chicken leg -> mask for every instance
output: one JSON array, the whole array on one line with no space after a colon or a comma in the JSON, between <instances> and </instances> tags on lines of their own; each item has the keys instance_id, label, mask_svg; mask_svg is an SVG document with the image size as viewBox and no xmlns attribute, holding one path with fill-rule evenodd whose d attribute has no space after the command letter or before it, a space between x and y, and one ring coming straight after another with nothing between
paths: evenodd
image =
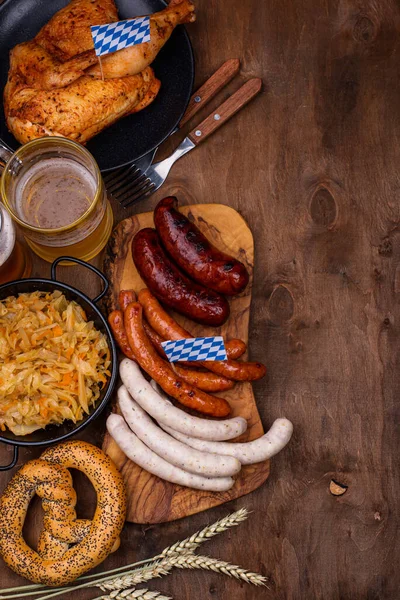
<instances>
[{"instance_id":1,"label":"chicken leg","mask_svg":"<svg viewBox=\"0 0 400 600\"><path fill-rule=\"evenodd\" d=\"M150 16L150 41L120 50L112 54L106 55L101 59L101 69L98 64L88 70L88 74L92 76L105 78L122 77L128 75L133 75L141 71L151 64L160 50L169 38L176 26L183 23L195 21L194 6L190 0L172 0L167 8Z\"/></svg>"}]
</instances>

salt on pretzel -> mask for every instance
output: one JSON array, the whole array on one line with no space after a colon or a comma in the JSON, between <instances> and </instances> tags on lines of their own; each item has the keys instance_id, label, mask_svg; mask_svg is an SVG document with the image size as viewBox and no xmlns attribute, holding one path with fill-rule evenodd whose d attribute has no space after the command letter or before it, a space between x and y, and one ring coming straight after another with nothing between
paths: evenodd
<instances>
[{"instance_id":1,"label":"salt on pretzel","mask_svg":"<svg viewBox=\"0 0 400 600\"><path fill-rule=\"evenodd\" d=\"M39 459L30 461L19 470L9 483L0 500L0 553L7 565L17 573L36 583L55 586L69 583L104 560L110 553L119 547L119 536L124 523L126 511L126 494L122 477L109 457L93 445L80 441L69 441L46 450ZM97 504L93 520L78 520L75 513L76 496L69 468L80 470L89 478L97 494ZM44 526L39 538L37 552L27 545L21 533L29 504L35 494L42 498L44 513Z\"/></svg>"}]
</instances>

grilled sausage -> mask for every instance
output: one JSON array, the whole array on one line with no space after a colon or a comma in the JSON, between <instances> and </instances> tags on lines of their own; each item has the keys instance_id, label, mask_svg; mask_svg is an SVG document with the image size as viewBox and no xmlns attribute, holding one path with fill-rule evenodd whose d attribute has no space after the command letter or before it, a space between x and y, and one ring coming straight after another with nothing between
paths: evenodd
<instances>
[{"instance_id":1,"label":"grilled sausage","mask_svg":"<svg viewBox=\"0 0 400 600\"><path fill-rule=\"evenodd\" d=\"M196 370L182 367L181 364L197 366L197 362L183 362L181 363L171 363L171 367L177 375L178 375L187 383L201 390L208 392L218 392L228 390L233 388L234 382L222 376L217 375L213 373ZM162 358L166 359L167 357L162 346L163 339L143 320L143 326L146 333L154 347Z\"/></svg>"},{"instance_id":2,"label":"grilled sausage","mask_svg":"<svg viewBox=\"0 0 400 600\"><path fill-rule=\"evenodd\" d=\"M139 231L135 236L132 242L132 252L133 260L142 278L155 296L165 304L180 313L193 320L202 324L216 327L222 325L229 316L230 310L228 301L223 296L192 281L178 269L175 265L166 255L162 248L156 231L150 228L146 228Z\"/></svg>"},{"instance_id":3,"label":"grilled sausage","mask_svg":"<svg viewBox=\"0 0 400 600\"><path fill-rule=\"evenodd\" d=\"M144 306L145 314L148 322L155 330L159 334L166 339L175 340L192 337L189 333L178 325L164 310L148 290L142 290L139 294L139 301ZM252 381L262 378L266 373L266 368L263 364L255 362L240 362L229 359L225 361L200 361L196 362L197 366L206 368L213 372L235 381Z\"/></svg>"},{"instance_id":4,"label":"grilled sausage","mask_svg":"<svg viewBox=\"0 0 400 600\"><path fill-rule=\"evenodd\" d=\"M118 298L119 302L119 306L122 312L123 311L124 311L129 304L136 301L136 295L134 291L132 290L120 290Z\"/></svg>"},{"instance_id":5,"label":"grilled sausage","mask_svg":"<svg viewBox=\"0 0 400 600\"><path fill-rule=\"evenodd\" d=\"M148 288L143 288L138 295L138 299L144 310L145 315L153 330L159 333L164 340L174 340L195 337L182 327L163 309L158 301ZM225 342L225 346L228 358L235 359L242 355L246 350L246 344L241 340L237 339L233 339ZM190 366L201 366L196 363L194 364L189 362L184 364L190 364Z\"/></svg>"},{"instance_id":6,"label":"grilled sausage","mask_svg":"<svg viewBox=\"0 0 400 600\"><path fill-rule=\"evenodd\" d=\"M139 364L149 375L159 383L163 390L182 404L197 411L216 417L226 417L230 412L230 406L226 400L212 396L191 386L173 372L169 364L160 357L152 345L143 328L142 319L142 306L138 303L130 303L125 311L124 316L124 321L129 343Z\"/></svg>"},{"instance_id":7,"label":"grilled sausage","mask_svg":"<svg viewBox=\"0 0 400 600\"><path fill-rule=\"evenodd\" d=\"M123 313L121 310L115 310L110 313L108 317L108 321L113 333L115 339L119 347L123 354L132 360L136 360L133 352L129 344L125 329Z\"/></svg>"},{"instance_id":8,"label":"grilled sausage","mask_svg":"<svg viewBox=\"0 0 400 600\"><path fill-rule=\"evenodd\" d=\"M160 201L154 211L154 221L157 232L164 246L168 253L182 270L192 279L198 283L219 293L231 296L239 294L245 289L249 281L249 276L245 267L241 262L219 250L209 242L194 223L176 209L178 204L176 197L169 196Z\"/></svg>"},{"instance_id":9,"label":"grilled sausage","mask_svg":"<svg viewBox=\"0 0 400 600\"><path fill-rule=\"evenodd\" d=\"M208 392L218 392L228 390L234 388L234 382L222 376L212 373L209 371L205 372L193 369L184 368L179 363L170 363L172 370L187 383L201 390ZM165 352L162 346L163 339L144 321L143 326L146 333L154 347L162 358L166 358Z\"/></svg>"}]
</instances>

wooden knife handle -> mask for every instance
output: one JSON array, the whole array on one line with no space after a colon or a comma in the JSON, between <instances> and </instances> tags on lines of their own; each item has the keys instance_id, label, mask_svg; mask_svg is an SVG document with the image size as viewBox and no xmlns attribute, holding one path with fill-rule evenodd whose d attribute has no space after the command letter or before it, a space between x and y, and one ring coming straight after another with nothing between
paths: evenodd
<instances>
[{"instance_id":1,"label":"wooden knife handle","mask_svg":"<svg viewBox=\"0 0 400 600\"><path fill-rule=\"evenodd\" d=\"M240 63L239 59L229 59L191 96L187 109L180 122L178 127L180 128L185 124L220 91L223 87L227 85L238 72L240 67Z\"/></svg>"},{"instance_id":2,"label":"wooden knife handle","mask_svg":"<svg viewBox=\"0 0 400 600\"><path fill-rule=\"evenodd\" d=\"M253 78L248 81L233 94L201 123L190 132L188 136L193 143L197 145L204 140L225 123L228 119L234 115L262 90L262 80L258 78Z\"/></svg>"}]
</instances>

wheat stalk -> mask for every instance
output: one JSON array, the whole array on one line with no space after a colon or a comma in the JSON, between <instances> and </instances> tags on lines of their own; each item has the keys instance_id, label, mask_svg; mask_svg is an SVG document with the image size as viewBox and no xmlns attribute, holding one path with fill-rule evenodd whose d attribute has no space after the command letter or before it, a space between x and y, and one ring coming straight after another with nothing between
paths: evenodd
<instances>
[{"instance_id":1,"label":"wheat stalk","mask_svg":"<svg viewBox=\"0 0 400 600\"><path fill-rule=\"evenodd\" d=\"M122 576L110 579L105 581L93 582L94 586L98 587L103 591L122 590L120 589L130 588L140 583L143 583L155 578L159 578L168 574L172 569L174 565L166 559L156 562L151 562L142 567L133 570Z\"/></svg>"},{"instance_id":2,"label":"wheat stalk","mask_svg":"<svg viewBox=\"0 0 400 600\"><path fill-rule=\"evenodd\" d=\"M176 557L171 557L171 560L175 562L174 566L178 568L198 568L212 571L234 577L237 579L241 579L250 584L257 586L266 585L267 578L257 573L252 572L230 563L209 557L189 553Z\"/></svg>"},{"instance_id":3,"label":"wheat stalk","mask_svg":"<svg viewBox=\"0 0 400 600\"><path fill-rule=\"evenodd\" d=\"M203 569L225 574L236 578L257 586L261 585L265 585L266 578L259 574L248 571L236 565L231 565L230 563L209 557L196 555L192 553L183 553L169 556L155 564L150 564L118 578L111 579L106 582L97 584L103 591L118 590L124 589L151 579L157 577L168 574L173 567L184 569Z\"/></svg>"},{"instance_id":4,"label":"wheat stalk","mask_svg":"<svg viewBox=\"0 0 400 600\"><path fill-rule=\"evenodd\" d=\"M232 527L237 526L245 520L247 519L250 513L245 507L235 512L230 514L211 525L204 528L191 536L164 549L160 555L156 558L160 558L188 551L193 552L200 544Z\"/></svg>"},{"instance_id":5,"label":"wheat stalk","mask_svg":"<svg viewBox=\"0 0 400 600\"><path fill-rule=\"evenodd\" d=\"M95 600L172 600L171 596L164 596L161 592L155 591L151 591L147 589L137 589L131 588L123 591L117 590L113 592L106 596L101 596L94 599Z\"/></svg>"}]
</instances>

